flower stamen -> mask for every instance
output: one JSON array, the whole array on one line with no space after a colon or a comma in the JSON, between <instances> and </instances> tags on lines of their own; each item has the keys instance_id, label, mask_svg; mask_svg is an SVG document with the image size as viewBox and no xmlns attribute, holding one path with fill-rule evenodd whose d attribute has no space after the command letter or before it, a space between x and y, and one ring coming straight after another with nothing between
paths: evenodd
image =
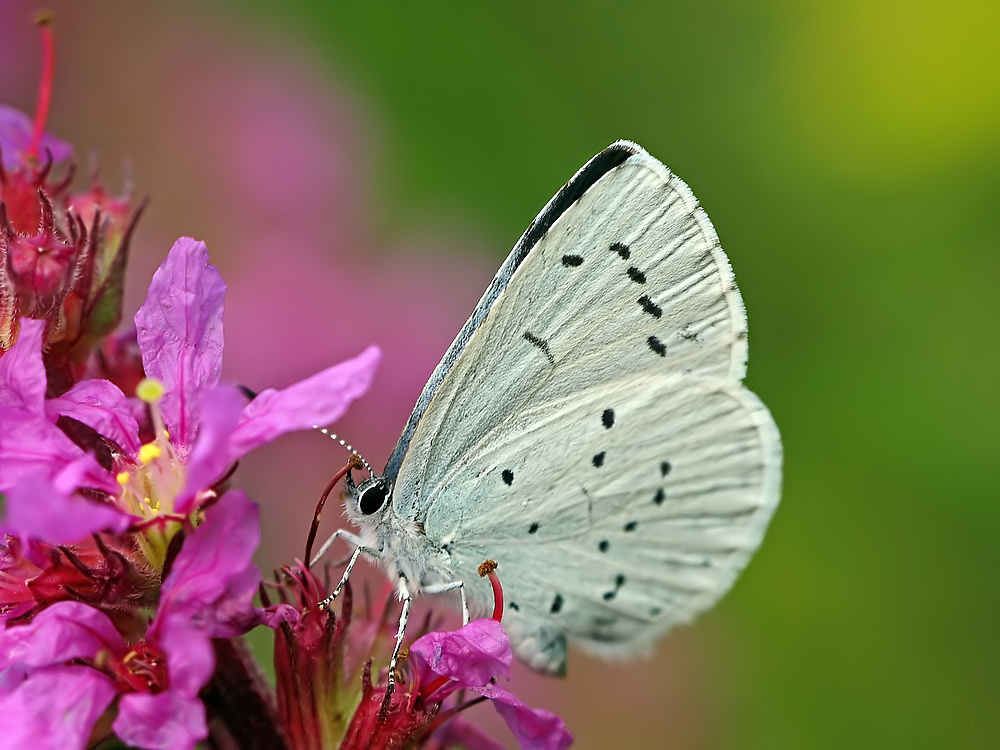
<instances>
[{"instance_id":1,"label":"flower stamen","mask_svg":"<svg viewBox=\"0 0 1000 750\"><path fill-rule=\"evenodd\" d=\"M483 562L478 569L479 575L482 577L488 576L493 589L494 599L494 609L491 618L500 624L502 616L504 603L503 593L499 578L495 572L498 567L498 563L491 559Z\"/></svg>"},{"instance_id":2,"label":"flower stamen","mask_svg":"<svg viewBox=\"0 0 1000 750\"><path fill-rule=\"evenodd\" d=\"M54 71L54 36L52 28L53 17L51 13L44 12L39 14L36 23L40 29L42 44L42 67L32 136L26 156L30 160L38 160L39 150L50 108L53 85Z\"/></svg>"},{"instance_id":3,"label":"flower stamen","mask_svg":"<svg viewBox=\"0 0 1000 750\"><path fill-rule=\"evenodd\" d=\"M145 466L162 455L162 449L155 443L148 443L141 446L138 455L139 461Z\"/></svg>"}]
</instances>

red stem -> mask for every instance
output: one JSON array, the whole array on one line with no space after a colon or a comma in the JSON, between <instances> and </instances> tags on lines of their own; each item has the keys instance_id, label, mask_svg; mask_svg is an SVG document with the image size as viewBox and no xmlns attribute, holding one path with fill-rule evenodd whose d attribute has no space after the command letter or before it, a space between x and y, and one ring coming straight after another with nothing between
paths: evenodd
<instances>
[{"instance_id":1,"label":"red stem","mask_svg":"<svg viewBox=\"0 0 1000 750\"><path fill-rule=\"evenodd\" d=\"M54 74L54 37L50 17L43 17L38 20L42 42L42 68L32 137L27 154L28 159L37 159L42 138L45 130L51 102Z\"/></svg>"}]
</instances>

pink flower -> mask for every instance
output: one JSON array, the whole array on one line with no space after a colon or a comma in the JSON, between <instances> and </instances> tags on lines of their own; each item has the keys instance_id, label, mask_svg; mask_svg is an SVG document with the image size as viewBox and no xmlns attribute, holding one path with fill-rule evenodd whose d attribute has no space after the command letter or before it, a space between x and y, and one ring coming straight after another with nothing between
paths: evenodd
<instances>
[{"instance_id":1,"label":"pink flower","mask_svg":"<svg viewBox=\"0 0 1000 750\"><path fill-rule=\"evenodd\" d=\"M261 576L251 560L260 538L257 508L241 492L227 492L206 514L205 522L186 540L162 586L157 613L146 631L131 618L115 618L81 602L63 601L46 608L29 624L10 627L0 633L0 732L8 742L13 736L22 741L50 744L52 728L60 732L56 746L84 747L96 721L117 696L117 716L112 727L122 741L143 748L188 748L207 735L205 709L198 695L213 673L215 662L211 639L240 635L259 619L251 603ZM122 632L121 622L132 624L130 631Z\"/></svg>"},{"instance_id":2,"label":"pink flower","mask_svg":"<svg viewBox=\"0 0 1000 750\"><path fill-rule=\"evenodd\" d=\"M508 725L521 747L527 750L559 750L570 746L572 738L559 717L546 710L529 708L508 691L496 686L496 677L509 677L512 654L509 638L500 623L494 619L484 618L469 623L457 631L427 633L410 647L410 655L416 666L419 683L425 686L422 696L425 701L440 702L457 690L468 689L490 699Z\"/></svg>"},{"instance_id":3,"label":"pink flower","mask_svg":"<svg viewBox=\"0 0 1000 750\"><path fill-rule=\"evenodd\" d=\"M58 542L69 542L101 529L120 531L130 524L180 518L214 495L213 485L233 461L284 433L334 421L367 389L380 354L373 346L353 360L329 368L283 390L266 390L250 402L233 386L219 385L223 344L222 314L225 288L202 243L186 238L177 241L153 279L146 302L135 317L145 373L163 384L162 398L149 407L154 415L151 440L143 444L132 404L116 386L105 380L83 380L58 399L45 400L46 379L41 354L43 323L24 319L18 343L0 360L0 406L4 427L0 440L0 490L10 493L7 523L8 532ZM51 491L32 503L20 499L37 496L19 483L47 483ZM88 429L71 441L62 427L67 419ZM76 522L67 523L65 515L53 511L75 505ZM104 466L97 458L106 453Z\"/></svg>"}]
</instances>

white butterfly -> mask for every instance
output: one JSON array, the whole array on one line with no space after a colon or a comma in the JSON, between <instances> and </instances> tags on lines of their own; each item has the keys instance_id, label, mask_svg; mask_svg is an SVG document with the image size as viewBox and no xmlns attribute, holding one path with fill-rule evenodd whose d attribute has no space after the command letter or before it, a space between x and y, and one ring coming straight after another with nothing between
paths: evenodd
<instances>
[{"instance_id":1,"label":"white butterfly","mask_svg":"<svg viewBox=\"0 0 1000 750\"><path fill-rule=\"evenodd\" d=\"M723 596L759 544L779 499L782 454L779 433L766 407L742 385L747 357L747 324L742 300L712 224L685 183L638 146L621 140L592 158L546 206L518 242L427 383L383 473L349 487L346 513L362 534L337 533L359 545L350 568L362 547L380 559L404 600L397 650L412 595L460 588L470 614L481 617L493 609L492 591L476 570L485 559L497 560L507 604L503 617L517 656L537 671L563 672L568 640L601 655L626 655L643 649L673 626L690 620Z\"/></svg>"}]
</instances>

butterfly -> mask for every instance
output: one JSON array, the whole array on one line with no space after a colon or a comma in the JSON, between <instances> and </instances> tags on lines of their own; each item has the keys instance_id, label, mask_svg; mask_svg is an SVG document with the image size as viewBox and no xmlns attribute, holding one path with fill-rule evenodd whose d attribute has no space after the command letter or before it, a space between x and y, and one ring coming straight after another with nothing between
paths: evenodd
<instances>
[{"instance_id":1,"label":"butterfly","mask_svg":"<svg viewBox=\"0 0 1000 750\"><path fill-rule=\"evenodd\" d=\"M517 657L534 669L554 674L565 671L568 641L603 656L624 656L648 649L656 638L714 604L728 590L759 544L779 500L782 456L779 432L767 408L743 384L747 355L747 323L743 301L714 228L687 185L636 144L620 140L595 156L549 201L515 246L425 386L384 471L356 484L349 473L346 514L362 533L337 532L358 545L344 578L363 549L380 560L404 600L397 651L412 595L460 589L468 617L486 615L493 607L492 589L476 570L485 559L497 560L507 603L502 619Z\"/></svg>"}]
</instances>

